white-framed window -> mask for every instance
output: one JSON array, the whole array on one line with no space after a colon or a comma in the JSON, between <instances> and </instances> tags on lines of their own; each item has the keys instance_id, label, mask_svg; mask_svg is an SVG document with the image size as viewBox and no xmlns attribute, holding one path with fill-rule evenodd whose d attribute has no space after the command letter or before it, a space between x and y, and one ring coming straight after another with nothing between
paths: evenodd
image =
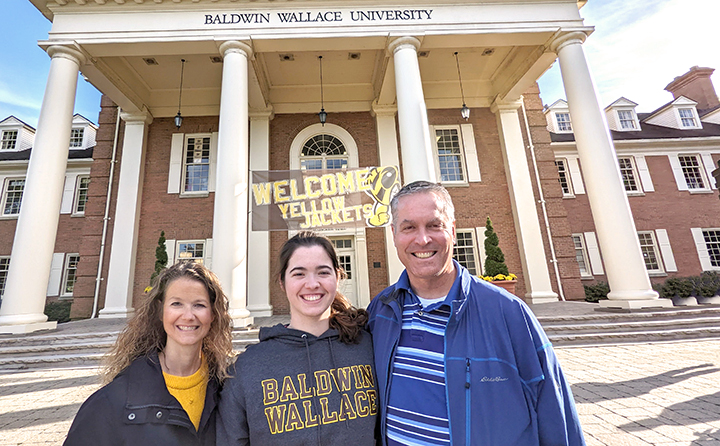
<instances>
[{"instance_id":1,"label":"white-framed window","mask_svg":"<svg viewBox=\"0 0 720 446\"><path fill-rule=\"evenodd\" d=\"M618 120L620 129L625 130L637 130L638 128L635 114L633 110L617 110Z\"/></svg>"},{"instance_id":2,"label":"white-framed window","mask_svg":"<svg viewBox=\"0 0 720 446\"><path fill-rule=\"evenodd\" d=\"M628 192L642 192L638 181L639 177L637 171L633 157L619 157L618 162L625 189Z\"/></svg>"},{"instance_id":3,"label":"white-framed window","mask_svg":"<svg viewBox=\"0 0 720 446\"><path fill-rule=\"evenodd\" d=\"M688 188L690 190L708 189L708 184L703 171L702 163L698 155L679 155L678 158L681 170Z\"/></svg>"},{"instance_id":4,"label":"white-framed window","mask_svg":"<svg viewBox=\"0 0 720 446\"><path fill-rule=\"evenodd\" d=\"M74 286L77 280L77 270L80 259L80 255L76 253L74 254L68 254L67 253L63 270L63 276L62 281L61 296L72 296L74 290Z\"/></svg>"},{"instance_id":5,"label":"white-framed window","mask_svg":"<svg viewBox=\"0 0 720 446\"><path fill-rule=\"evenodd\" d=\"M5 182L3 190L2 201L2 216L14 216L19 214L21 205L25 182L25 178L8 178Z\"/></svg>"},{"instance_id":6,"label":"white-framed window","mask_svg":"<svg viewBox=\"0 0 720 446\"><path fill-rule=\"evenodd\" d=\"M475 234L475 230L471 229L458 229L456 232L457 241L453 249L453 258L461 265L467 269L473 275L479 275L482 273L481 260L479 256Z\"/></svg>"},{"instance_id":7,"label":"white-framed window","mask_svg":"<svg viewBox=\"0 0 720 446\"><path fill-rule=\"evenodd\" d=\"M702 234L709 259L710 266L714 268L720 268L720 229L702 229Z\"/></svg>"},{"instance_id":8,"label":"white-framed window","mask_svg":"<svg viewBox=\"0 0 720 446\"><path fill-rule=\"evenodd\" d=\"M0 296L4 295L4 291L7 279L10 261L10 257L4 256L6 257L0 257Z\"/></svg>"},{"instance_id":9,"label":"white-framed window","mask_svg":"<svg viewBox=\"0 0 720 446\"><path fill-rule=\"evenodd\" d=\"M185 147L183 159L183 172L182 176L183 192L187 193L208 192L210 171L210 135L187 135L185 143Z\"/></svg>"},{"instance_id":10,"label":"white-framed window","mask_svg":"<svg viewBox=\"0 0 720 446\"><path fill-rule=\"evenodd\" d=\"M88 191L90 180L90 176L78 176L76 186L75 200L73 206L73 214L84 214L88 199Z\"/></svg>"},{"instance_id":11,"label":"white-framed window","mask_svg":"<svg viewBox=\"0 0 720 446\"><path fill-rule=\"evenodd\" d=\"M344 271L346 275L346 280L353 280L354 272L352 257L348 252L342 252L353 249L353 238L349 237L350 238L334 238L330 240L337 252L337 255L340 266Z\"/></svg>"},{"instance_id":12,"label":"white-framed window","mask_svg":"<svg viewBox=\"0 0 720 446\"><path fill-rule=\"evenodd\" d=\"M13 150L17 147L18 131L16 130L6 130L2 132L2 136L0 144L0 150Z\"/></svg>"},{"instance_id":13,"label":"white-framed window","mask_svg":"<svg viewBox=\"0 0 720 446\"><path fill-rule=\"evenodd\" d=\"M459 126L435 126L434 144L435 152L438 161L439 177L441 182L462 183L467 182L467 176L465 172L464 157L461 134Z\"/></svg>"},{"instance_id":14,"label":"white-framed window","mask_svg":"<svg viewBox=\"0 0 720 446\"><path fill-rule=\"evenodd\" d=\"M694 109L692 108L678 108L678 113L680 118L681 126L687 128L694 128L698 127Z\"/></svg>"},{"instance_id":15,"label":"white-framed window","mask_svg":"<svg viewBox=\"0 0 720 446\"><path fill-rule=\"evenodd\" d=\"M567 112L556 112L555 115L557 126L558 132L572 132L572 125L570 119L570 114Z\"/></svg>"},{"instance_id":16,"label":"white-framed window","mask_svg":"<svg viewBox=\"0 0 720 446\"><path fill-rule=\"evenodd\" d=\"M572 234L572 237L574 244L576 256L581 276L582 277L592 277L592 272L591 272L588 254L584 239L583 234Z\"/></svg>"},{"instance_id":17,"label":"white-framed window","mask_svg":"<svg viewBox=\"0 0 720 446\"><path fill-rule=\"evenodd\" d=\"M310 137L304 144L300 153L300 165L302 170L346 169L348 166L348 154L344 144L340 139L332 135L326 134L320 134Z\"/></svg>"},{"instance_id":18,"label":"white-framed window","mask_svg":"<svg viewBox=\"0 0 720 446\"><path fill-rule=\"evenodd\" d=\"M83 143L84 133L84 128L76 128L71 129L70 142L70 148L78 148L82 147Z\"/></svg>"},{"instance_id":19,"label":"white-framed window","mask_svg":"<svg viewBox=\"0 0 720 446\"><path fill-rule=\"evenodd\" d=\"M205 257L205 240L181 240L177 242L177 247L175 253L176 262L191 260L200 263L204 263Z\"/></svg>"},{"instance_id":20,"label":"white-framed window","mask_svg":"<svg viewBox=\"0 0 720 446\"><path fill-rule=\"evenodd\" d=\"M565 159L556 159L555 162L558 172L558 182L560 183L564 196L574 196L570 175L567 162Z\"/></svg>"},{"instance_id":21,"label":"white-framed window","mask_svg":"<svg viewBox=\"0 0 720 446\"><path fill-rule=\"evenodd\" d=\"M646 268L651 273L663 273L664 271L657 241L653 231L638 231L638 236L642 253Z\"/></svg>"}]
</instances>

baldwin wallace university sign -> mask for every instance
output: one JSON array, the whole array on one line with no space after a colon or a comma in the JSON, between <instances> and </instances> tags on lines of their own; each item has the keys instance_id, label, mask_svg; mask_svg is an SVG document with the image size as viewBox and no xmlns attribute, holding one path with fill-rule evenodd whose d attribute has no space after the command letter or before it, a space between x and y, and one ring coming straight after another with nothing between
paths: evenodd
<instances>
[{"instance_id":1,"label":"baldwin wallace university sign","mask_svg":"<svg viewBox=\"0 0 720 446\"><path fill-rule=\"evenodd\" d=\"M233 13L211 14L204 14L204 25L234 25L247 24L258 25L267 24L271 25L286 24L321 24L325 23L340 24L367 22L415 22L432 21L433 9L375 9L371 10L293 11Z\"/></svg>"}]
</instances>

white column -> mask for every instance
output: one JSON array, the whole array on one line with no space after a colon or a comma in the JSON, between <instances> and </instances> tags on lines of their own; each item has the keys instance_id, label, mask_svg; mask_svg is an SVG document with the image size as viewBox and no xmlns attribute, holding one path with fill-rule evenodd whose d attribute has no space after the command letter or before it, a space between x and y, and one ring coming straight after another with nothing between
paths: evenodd
<instances>
[{"instance_id":1,"label":"white column","mask_svg":"<svg viewBox=\"0 0 720 446\"><path fill-rule=\"evenodd\" d=\"M597 95L582 46L586 36L581 32L573 32L556 39L550 47L558 56L579 157L582 164L587 195L589 200L611 291L608 296L609 300L601 301L604 307L637 308L667 306L672 304L668 299L658 299L658 294L652 289L641 251L634 221L621 178L616 154L602 108Z\"/></svg>"},{"instance_id":2,"label":"white column","mask_svg":"<svg viewBox=\"0 0 720 446\"><path fill-rule=\"evenodd\" d=\"M152 116L147 112L144 113L121 113L121 118L125 124L114 223L104 308L98 312L98 318L127 318L134 315L133 300L134 277L137 251L138 235L147 138L147 127L152 121Z\"/></svg>"},{"instance_id":3,"label":"white column","mask_svg":"<svg viewBox=\"0 0 720 446\"><path fill-rule=\"evenodd\" d=\"M552 289L537 209L518 112L521 103L517 101L507 103L496 101L492 104L491 111L496 115L510 197L526 288L525 301L529 303L544 303L558 300L558 296Z\"/></svg>"},{"instance_id":4,"label":"white column","mask_svg":"<svg viewBox=\"0 0 720 446\"><path fill-rule=\"evenodd\" d=\"M69 149L69 141L79 68L85 61L84 56L76 49L60 46L50 46L47 51L52 58L44 97L39 117L37 131L29 162L20 212L17 222L4 296L0 308L0 333L23 333L56 328L56 322L48 322L44 309L58 224Z\"/></svg>"},{"instance_id":5,"label":"white column","mask_svg":"<svg viewBox=\"0 0 720 446\"><path fill-rule=\"evenodd\" d=\"M248 285L247 289L248 303L247 309L253 317L267 317L272 316L272 307L270 303L270 292L271 280L270 273L272 266L270 260L270 240L268 231L253 231L249 224L248 229L248 257L252 259L248 264ZM273 110L250 112L250 170L265 171L269 170L269 125L273 115ZM265 205L260 212L267 211L269 207ZM252 220L252 210L250 214L250 223ZM251 193L248 199L252 200Z\"/></svg>"},{"instance_id":6,"label":"white column","mask_svg":"<svg viewBox=\"0 0 720 446\"><path fill-rule=\"evenodd\" d=\"M248 60L252 53L251 47L244 43L236 41L228 41L221 44L219 50L223 57L223 66L218 137L217 180L214 208L213 231L214 250L213 269L219 278L230 301L230 313L236 327L247 326L254 321L247 308L248 194L249 141L248 128Z\"/></svg>"},{"instance_id":7,"label":"white column","mask_svg":"<svg viewBox=\"0 0 720 446\"><path fill-rule=\"evenodd\" d=\"M393 55L397 101L401 151L403 163L403 177L405 184L419 180L424 180L433 182L437 181L433 160L433 152L418 60L417 51L421 42L415 37L406 36L395 39L389 44L388 49Z\"/></svg>"},{"instance_id":8,"label":"white column","mask_svg":"<svg viewBox=\"0 0 720 446\"><path fill-rule=\"evenodd\" d=\"M394 106L383 106L373 103L372 110L376 120L379 165L384 166L392 165L400 167L398 151L397 137L395 115L398 109ZM385 233L385 244L388 279L388 283L394 283L397 281L404 270L404 266L400 261L395 248L391 226L384 227ZM402 180L400 184L404 184Z\"/></svg>"}]
</instances>

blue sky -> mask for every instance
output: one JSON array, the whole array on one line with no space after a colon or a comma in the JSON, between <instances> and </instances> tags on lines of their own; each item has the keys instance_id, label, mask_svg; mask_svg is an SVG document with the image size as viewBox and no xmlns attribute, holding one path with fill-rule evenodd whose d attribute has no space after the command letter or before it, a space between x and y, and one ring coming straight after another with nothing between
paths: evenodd
<instances>
[{"instance_id":1,"label":"blue sky","mask_svg":"<svg viewBox=\"0 0 720 446\"><path fill-rule=\"evenodd\" d=\"M663 90L666 85L695 65L720 69L717 32L720 15L720 0L589 0L581 12L586 24L595 26L596 30L583 45L603 107L623 96L639 104L638 111L643 112L651 111L672 99L671 95ZM3 7L0 16L0 40L6 43L0 56L0 120L12 114L32 126L36 126L51 60L37 45L37 41L46 39L51 25L28 0L1 0ZM75 111L94 122L98 119L100 94L95 88L79 77ZM539 81L543 102L548 105L565 96L557 62ZM719 74L714 74L713 79L716 86L720 85Z\"/></svg>"}]
</instances>

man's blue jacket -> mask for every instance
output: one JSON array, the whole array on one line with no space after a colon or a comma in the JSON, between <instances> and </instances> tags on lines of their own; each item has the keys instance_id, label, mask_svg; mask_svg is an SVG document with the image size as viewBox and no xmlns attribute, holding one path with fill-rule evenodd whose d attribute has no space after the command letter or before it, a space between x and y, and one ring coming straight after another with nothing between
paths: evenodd
<instances>
[{"instance_id":1,"label":"man's blue jacket","mask_svg":"<svg viewBox=\"0 0 720 446\"><path fill-rule=\"evenodd\" d=\"M524 302L509 293L474 276L455 261L459 273L449 293L453 299L451 313L445 332L445 355L446 393L452 445L513 446L579 446L585 444L571 392L551 345L539 323ZM411 289L406 271L397 282L383 291L370 303L368 328L373 336L375 361L381 410L381 424L383 445L386 441L385 427L392 365L402 326L402 304Z\"/></svg>"}]
</instances>

